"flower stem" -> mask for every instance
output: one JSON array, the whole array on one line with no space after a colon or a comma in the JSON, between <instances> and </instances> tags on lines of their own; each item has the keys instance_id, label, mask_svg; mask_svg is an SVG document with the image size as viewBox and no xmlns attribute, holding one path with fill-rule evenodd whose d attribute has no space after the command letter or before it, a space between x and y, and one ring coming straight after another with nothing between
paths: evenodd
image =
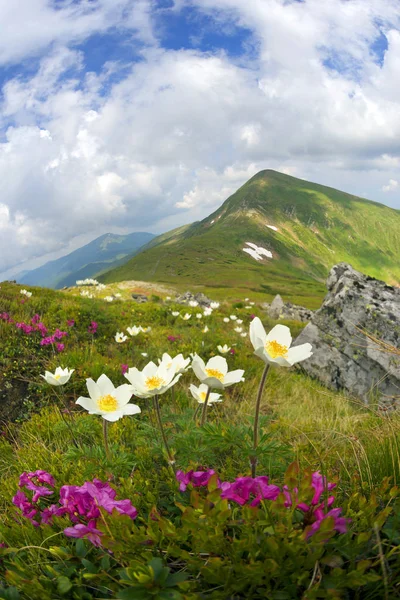
<instances>
[{"instance_id":1,"label":"flower stem","mask_svg":"<svg viewBox=\"0 0 400 600\"><path fill-rule=\"evenodd\" d=\"M61 417L64 423L68 429L71 435L74 445L78 448L79 446L72 429L71 425L65 417L60 407L57 405L58 410ZM70 412L66 404L63 391L61 396L59 395L55 392L57 399L60 400L63 405L65 410L70 414Z\"/></svg>"},{"instance_id":2,"label":"flower stem","mask_svg":"<svg viewBox=\"0 0 400 600\"><path fill-rule=\"evenodd\" d=\"M200 426L201 425L202 427L204 425L206 421L207 407L209 398L211 391L211 387L208 387L208 388L205 400L203 406L203 407Z\"/></svg>"},{"instance_id":3,"label":"flower stem","mask_svg":"<svg viewBox=\"0 0 400 600\"><path fill-rule=\"evenodd\" d=\"M108 441L108 422L107 420L103 418L103 433L104 445L107 459L110 460L111 458Z\"/></svg>"},{"instance_id":4,"label":"flower stem","mask_svg":"<svg viewBox=\"0 0 400 600\"><path fill-rule=\"evenodd\" d=\"M174 471L175 473L175 469L174 467L175 461L171 453L166 436L161 417L161 413L158 399L158 395L153 396L153 403L156 414L159 427L162 437L167 454L169 463Z\"/></svg>"},{"instance_id":5,"label":"flower stem","mask_svg":"<svg viewBox=\"0 0 400 600\"><path fill-rule=\"evenodd\" d=\"M253 436L253 447L254 453L251 457L250 460L252 476L254 478L256 477L257 459L256 453L258 445L259 437L259 418L261 402L263 392L267 376L270 368L270 364L268 362L265 366L261 379L259 387L256 401L255 414Z\"/></svg>"},{"instance_id":6,"label":"flower stem","mask_svg":"<svg viewBox=\"0 0 400 600\"><path fill-rule=\"evenodd\" d=\"M198 413L199 413L200 407L201 406L199 403L195 410L193 416L193 421L196 421Z\"/></svg>"}]
</instances>

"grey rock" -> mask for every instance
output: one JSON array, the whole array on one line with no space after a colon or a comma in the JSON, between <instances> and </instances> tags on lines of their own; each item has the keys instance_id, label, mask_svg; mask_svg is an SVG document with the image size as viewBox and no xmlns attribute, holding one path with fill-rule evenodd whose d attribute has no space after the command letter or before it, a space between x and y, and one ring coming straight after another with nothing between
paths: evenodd
<instances>
[{"instance_id":1,"label":"grey rock","mask_svg":"<svg viewBox=\"0 0 400 600\"><path fill-rule=\"evenodd\" d=\"M286 319L295 320L303 322L307 322L311 320L313 311L304 307L292 304L288 302L284 302L279 294L277 294L271 304L265 303L261 306L267 313L270 318L275 319Z\"/></svg>"},{"instance_id":2,"label":"grey rock","mask_svg":"<svg viewBox=\"0 0 400 600\"><path fill-rule=\"evenodd\" d=\"M370 337L379 340L392 348L399 347L400 329L400 290L359 272L346 263L340 263L332 268L327 280L328 293L320 309L313 314L310 321L294 342L294 346L308 342L313 345L313 355L298 366L333 390L345 390L367 403L374 399L378 399L381 406L387 408L396 406L400 397L400 357L387 350Z\"/></svg>"},{"instance_id":3,"label":"grey rock","mask_svg":"<svg viewBox=\"0 0 400 600\"><path fill-rule=\"evenodd\" d=\"M202 293L198 293L194 294L188 291L183 294L177 297L175 300L177 303L187 305L191 301L197 301L200 306L204 307L209 306L212 301L206 295Z\"/></svg>"},{"instance_id":4,"label":"grey rock","mask_svg":"<svg viewBox=\"0 0 400 600\"><path fill-rule=\"evenodd\" d=\"M134 300L138 303L143 303L148 302L148 298L146 295L142 294L131 293L133 294L131 296L133 300Z\"/></svg>"}]
</instances>

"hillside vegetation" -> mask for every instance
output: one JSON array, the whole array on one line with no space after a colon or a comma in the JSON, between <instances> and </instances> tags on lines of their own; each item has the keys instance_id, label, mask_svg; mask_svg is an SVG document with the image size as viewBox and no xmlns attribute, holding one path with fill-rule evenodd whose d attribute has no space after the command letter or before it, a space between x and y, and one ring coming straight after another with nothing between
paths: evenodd
<instances>
[{"instance_id":1,"label":"hillside vegetation","mask_svg":"<svg viewBox=\"0 0 400 600\"><path fill-rule=\"evenodd\" d=\"M31 298L21 293L21 286L2 282L0 289L0 398L2 429L0 440L0 598L7 600L118 599L123 600L226 600L357 599L374 600L398 598L400 571L400 496L400 419L337 393L330 392L295 368L271 367L261 405L259 445L254 451L253 434L256 395L264 364L254 353L247 333L254 316L259 315L268 331L274 324L265 317L251 294L235 304L223 303L208 316L198 307L183 307L161 297L141 306L122 299L109 302L38 288L30 288ZM226 344L230 350L225 355L230 370L244 369L244 380L222 390L222 401L209 405L208 420L202 427L194 412L199 405L189 392L189 385L199 383L192 369L186 372L173 387L160 395L161 421L175 464L169 462L151 399L131 398L142 413L124 417L104 428L105 420L74 404L79 396L88 396L85 380L106 374L117 387L127 382L122 373L128 366L142 369L151 359L157 363L165 351L171 355L197 353L206 360L220 352L216 346ZM40 375L60 367L75 369L66 385L51 386ZM256 455L259 480L254 489L249 465ZM130 337L126 329L135 325L146 330ZM289 322L294 337L304 325ZM115 333L124 331L128 338L117 344ZM267 486L260 499L257 485ZM172 313L190 314L188 321Z\"/></svg>"},{"instance_id":2,"label":"hillside vegetation","mask_svg":"<svg viewBox=\"0 0 400 600\"><path fill-rule=\"evenodd\" d=\"M317 307L325 293L324 282L331 267L341 261L347 262L360 271L393 284L400 282L400 266L397 259L400 251L400 212L378 203L362 199L331 188L312 183L267 169L255 175L223 204L218 210L202 221L175 230L154 239L133 258L124 264L105 273L101 278L104 283L134 279L172 283L182 286L197 285L210 289L245 290L273 295L279 293L287 299L313 308ZM272 252L272 258L264 257L260 262L242 250L248 242Z\"/></svg>"}]
</instances>

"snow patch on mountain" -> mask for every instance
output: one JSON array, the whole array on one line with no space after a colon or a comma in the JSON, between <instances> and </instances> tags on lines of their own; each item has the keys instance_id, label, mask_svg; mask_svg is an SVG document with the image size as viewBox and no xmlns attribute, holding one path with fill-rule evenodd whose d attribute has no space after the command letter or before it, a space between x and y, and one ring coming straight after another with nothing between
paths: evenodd
<instances>
[{"instance_id":1,"label":"snow patch on mountain","mask_svg":"<svg viewBox=\"0 0 400 600\"><path fill-rule=\"evenodd\" d=\"M246 248L242 248L244 249L242 250L251 256L256 260L258 261L263 260L264 257L270 258L274 258L273 257L272 253L268 250L255 244L250 242L246 242L246 245L250 247Z\"/></svg>"}]
</instances>

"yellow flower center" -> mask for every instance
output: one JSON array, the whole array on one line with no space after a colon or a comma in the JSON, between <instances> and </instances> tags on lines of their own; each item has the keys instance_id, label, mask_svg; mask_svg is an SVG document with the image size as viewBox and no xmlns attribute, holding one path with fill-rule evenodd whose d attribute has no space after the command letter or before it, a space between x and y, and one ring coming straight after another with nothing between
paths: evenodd
<instances>
[{"instance_id":1,"label":"yellow flower center","mask_svg":"<svg viewBox=\"0 0 400 600\"><path fill-rule=\"evenodd\" d=\"M284 345L279 344L277 341L273 340L266 342L265 348L271 358L283 357L286 358L288 353L288 347Z\"/></svg>"},{"instance_id":2,"label":"yellow flower center","mask_svg":"<svg viewBox=\"0 0 400 600\"><path fill-rule=\"evenodd\" d=\"M224 374L221 372L215 369L206 369L205 371L208 376L209 377L213 377L217 379L222 382L224 379Z\"/></svg>"},{"instance_id":3,"label":"yellow flower center","mask_svg":"<svg viewBox=\"0 0 400 600\"><path fill-rule=\"evenodd\" d=\"M207 393L206 392L202 392L199 394L202 401L205 402L206 397Z\"/></svg>"},{"instance_id":4,"label":"yellow flower center","mask_svg":"<svg viewBox=\"0 0 400 600\"><path fill-rule=\"evenodd\" d=\"M56 374L58 375L54 375L54 378L57 380L59 380L61 376L60 374Z\"/></svg>"},{"instance_id":5,"label":"yellow flower center","mask_svg":"<svg viewBox=\"0 0 400 600\"><path fill-rule=\"evenodd\" d=\"M116 398L111 395L107 394L109 395L102 396L97 400L97 404L99 409L104 412L113 412L117 410L118 408L118 402Z\"/></svg>"},{"instance_id":6,"label":"yellow flower center","mask_svg":"<svg viewBox=\"0 0 400 600\"><path fill-rule=\"evenodd\" d=\"M162 378L157 376L155 376L147 378L145 384L148 390L151 390L160 388L161 386L165 384L165 382Z\"/></svg>"}]
</instances>

